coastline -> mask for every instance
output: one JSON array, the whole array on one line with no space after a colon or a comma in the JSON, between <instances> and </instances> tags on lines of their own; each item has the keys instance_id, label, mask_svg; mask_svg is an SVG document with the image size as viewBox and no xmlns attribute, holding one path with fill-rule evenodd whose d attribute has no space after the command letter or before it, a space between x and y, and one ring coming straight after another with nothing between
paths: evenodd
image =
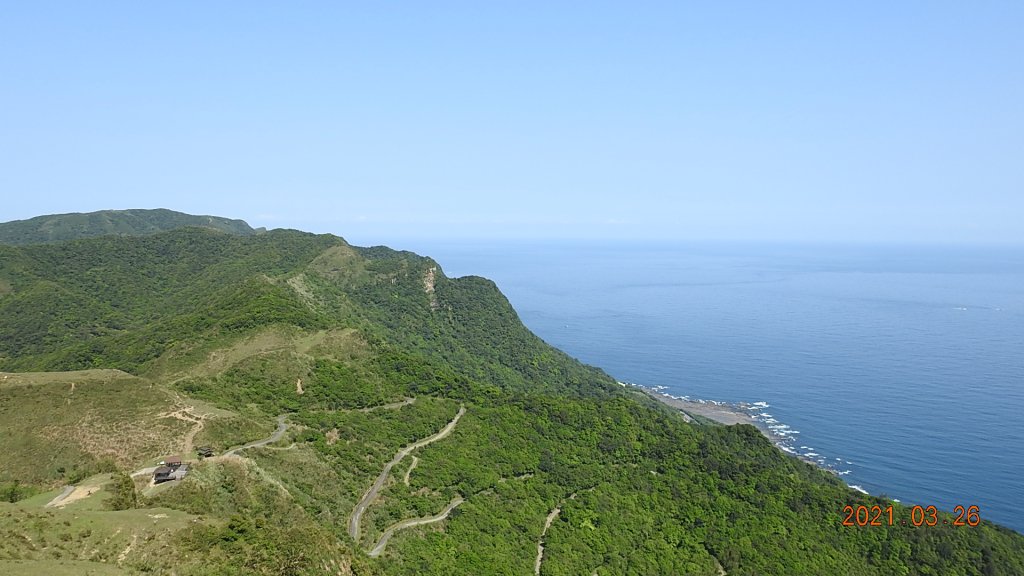
<instances>
[{"instance_id":1,"label":"coastline","mask_svg":"<svg viewBox=\"0 0 1024 576\"><path fill-rule=\"evenodd\" d=\"M743 403L734 404L716 401L673 396L658 389L634 384L625 384L640 390L651 397L681 412L688 421L692 421L695 416L708 419L725 425L746 424L754 426L768 439L777 444L788 439L788 435L781 435L769 428L765 422L757 418L752 411L762 406Z\"/></svg>"},{"instance_id":2,"label":"coastline","mask_svg":"<svg viewBox=\"0 0 1024 576\"><path fill-rule=\"evenodd\" d=\"M756 428L779 449L788 455L811 464L838 476L842 476L850 472L837 470L834 465L821 458L815 459L819 454L812 452L803 455L794 447L795 437L799 432L779 422L764 410L770 407L767 402L733 403L700 399L692 399L686 396L674 396L663 391L668 389L664 386L649 387L632 383L618 382L621 386L634 388L680 412L687 421L693 421L697 418L707 419L724 425L747 424ZM867 493L860 486L850 486L855 489Z\"/></svg>"}]
</instances>

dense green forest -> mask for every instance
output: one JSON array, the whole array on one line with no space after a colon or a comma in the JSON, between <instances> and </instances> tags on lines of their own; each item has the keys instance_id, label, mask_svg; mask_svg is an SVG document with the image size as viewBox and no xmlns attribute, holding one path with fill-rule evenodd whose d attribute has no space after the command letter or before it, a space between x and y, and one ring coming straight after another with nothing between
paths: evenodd
<instances>
[{"instance_id":1,"label":"dense green forest","mask_svg":"<svg viewBox=\"0 0 1024 576\"><path fill-rule=\"evenodd\" d=\"M978 527L841 526L844 505L892 505L903 518L909 513L901 505L853 491L833 475L781 453L753 427L688 424L676 413L544 343L526 329L493 282L477 277L447 278L435 261L412 253L350 246L339 237L281 230L246 235L199 228L182 228L150 235L106 236L0 248L0 370L11 373L114 369L130 373L118 383L166 395L166 402L196 402L210 414L195 439L220 450L268 435L278 415L287 425L285 436L269 445L195 462L189 477L162 490L133 486L126 473L141 466L80 457L80 469L108 475L103 518L131 519L134 512L164 510L173 529L140 537L125 553L110 552L109 564L123 573L233 574L535 574L556 575L602 574L857 575L1024 575L1024 536L984 521ZM99 538L57 512L37 511L31 494L59 488L67 474L52 467L21 479L0 464L0 482L13 504L0 504L0 560L12 568L47 562L82 562L81 547ZM16 417L18 401L44 406L45 396L0 383L0 420ZM109 397L88 413L92 419L117 418L131 407L105 412ZM51 547L39 547L34 531L60 533ZM154 560L176 557L173 568ZM380 477L380 492L368 498Z\"/></svg>"},{"instance_id":2,"label":"dense green forest","mask_svg":"<svg viewBox=\"0 0 1024 576\"><path fill-rule=\"evenodd\" d=\"M19 245L56 242L108 235L146 235L186 227L201 227L239 235L250 235L258 232L243 221L211 216L196 216L164 209L132 209L128 210L110 210L88 213L75 213L41 216L25 220L0 223L0 243Z\"/></svg>"}]
</instances>

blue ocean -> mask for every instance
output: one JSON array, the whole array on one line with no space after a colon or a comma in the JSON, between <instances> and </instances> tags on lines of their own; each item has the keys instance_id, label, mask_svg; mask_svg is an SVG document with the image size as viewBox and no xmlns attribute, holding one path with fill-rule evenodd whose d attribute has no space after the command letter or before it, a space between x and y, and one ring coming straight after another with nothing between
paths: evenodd
<instances>
[{"instance_id":1,"label":"blue ocean","mask_svg":"<svg viewBox=\"0 0 1024 576\"><path fill-rule=\"evenodd\" d=\"M734 244L492 243L478 244L433 242L406 247L436 258L448 276L479 275L494 279L529 327L546 341L626 382L665 387L670 394L732 402L766 402L767 416L797 432L791 445L796 451L838 472L851 485L910 504L933 505L950 512L956 505L979 505L982 517L1024 532L1024 248L749 245Z\"/></svg>"}]
</instances>

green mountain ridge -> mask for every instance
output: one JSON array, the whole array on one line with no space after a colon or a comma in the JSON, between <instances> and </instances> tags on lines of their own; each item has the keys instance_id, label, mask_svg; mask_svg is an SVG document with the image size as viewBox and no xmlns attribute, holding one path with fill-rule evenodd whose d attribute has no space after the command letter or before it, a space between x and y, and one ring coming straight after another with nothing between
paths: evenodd
<instances>
[{"instance_id":1,"label":"green mountain ridge","mask_svg":"<svg viewBox=\"0 0 1024 576\"><path fill-rule=\"evenodd\" d=\"M158 233L184 227L200 227L238 235L252 235L261 231L252 228L244 221L212 216L196 216L165 209L130 209L126 210L106 210L87 213L74 213L40 216L24 220L0 223L0 244L23 245L27 244L50 243L108 235L123 235L134 236Z\"/></svg>"},{"instance_id":2,"label":"green mountain ridge","mask_svg":"<svg viewBox=\"0 0 1024 576\"><path fill-rule=\"evenodd\" d=\"M525 328L494 282L478 277L448 278L433 259L384 247L356 248L339 237L284 230L244 235L186 227L145 235L80 234L93 237L48 244L0 245L0 442L9 450L0 468L0 488L10 502L0 510L0 571L74 573L96 565L98 573L253 574L851 574L1024 574L1024 536L985 521L976 527L842 526L844 505L894 507L895 518L910 518L908 507L851 490L835 476L781 453L751 426L698 425L548 345ZM177 450L188 457L195 446L206 445L221 453L263 438L268 444L194 462L185 480L151 487L145 474L127 477ZM65 484L77 486L63 503L46 508Z\"/></svg>"}]
</instances>

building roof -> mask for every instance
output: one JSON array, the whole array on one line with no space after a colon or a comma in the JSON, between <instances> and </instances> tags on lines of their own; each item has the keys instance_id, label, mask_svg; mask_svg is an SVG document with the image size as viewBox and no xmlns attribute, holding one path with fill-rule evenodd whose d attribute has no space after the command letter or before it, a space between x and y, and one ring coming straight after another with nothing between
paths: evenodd
<instances>
[{"instance_id":1,"label":"building roof","mask_svg":"<svg viewBox=\"0 0 1024 576\"><path fill-rule=\"evenodd\" d=\"M173 470L169 467L165 466L161 466L161 467L156 468L154 472L154 475L164 475L168 474Z\"/></svg>"},{"instance_id":2,"label":"building roof","mask_svg":"<svg viewBox=\"0 0 1024 576\"><path fill-rule=\"evenodd\" d=\"M171 456L166 459L166 464L169 465L180 465L182 461L180 456Z\"/></svg>"}]
</instances>

